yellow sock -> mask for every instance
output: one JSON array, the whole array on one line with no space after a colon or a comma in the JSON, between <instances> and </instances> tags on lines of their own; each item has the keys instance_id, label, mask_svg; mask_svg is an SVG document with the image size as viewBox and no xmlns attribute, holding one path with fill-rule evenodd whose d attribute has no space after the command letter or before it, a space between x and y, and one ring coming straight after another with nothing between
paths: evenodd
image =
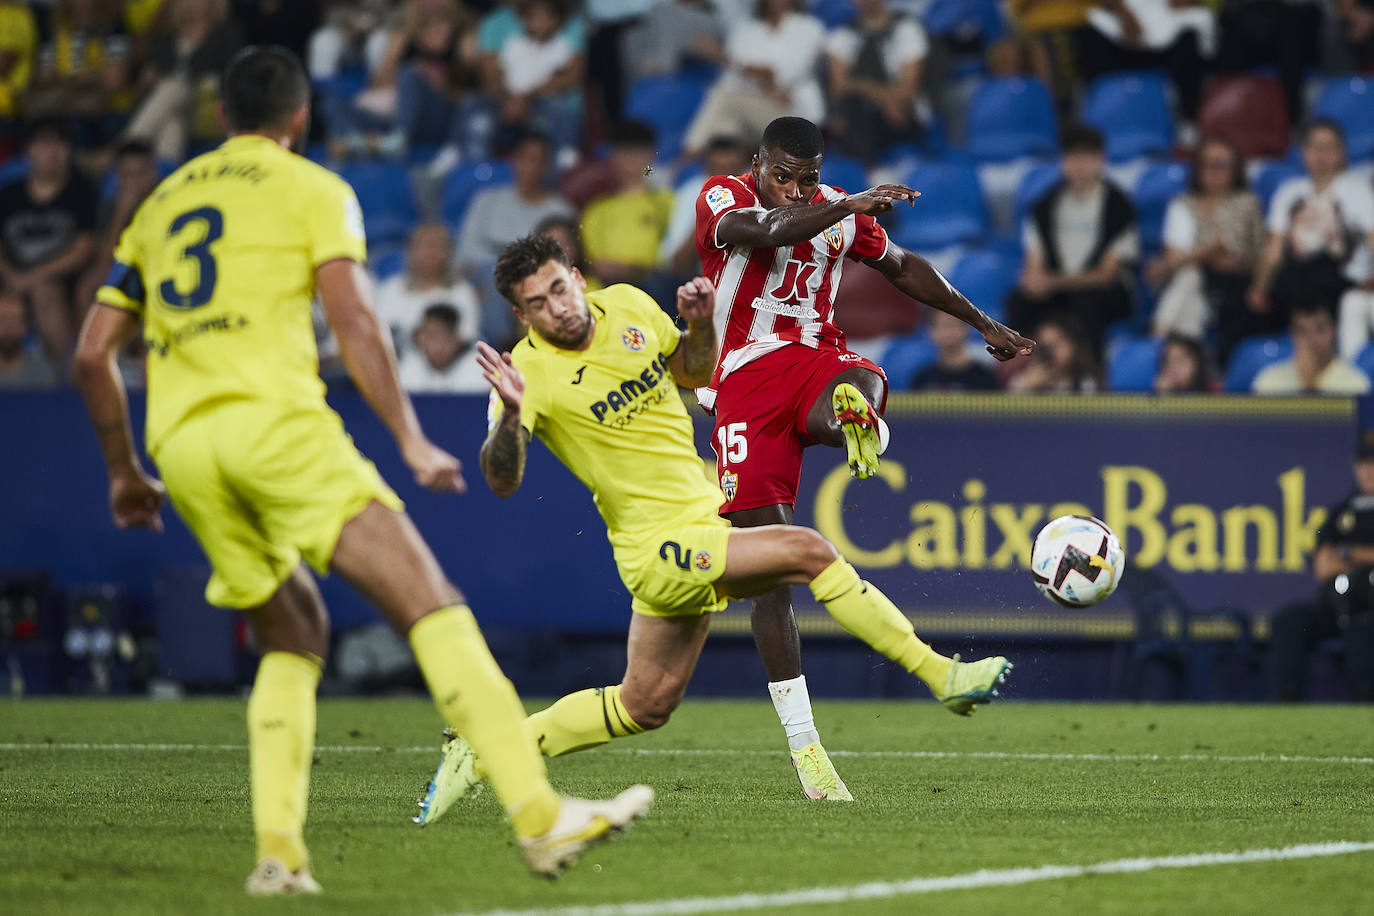
<instances>
[{"instance_id":1,"label":"yellow sock","mask_svg":"<svg viewBox=\"0 0 1374 916\"><path fill-rule=\"evenodd\" d=\"M849 632L924 681L938 697L942 691L953 660L939 654L915 636L912 624L876 587L860 579L854 567L842 558L838 558L809 584L816 599L824 604L828 612Z\"/></svg>"},{"instance_id":2,"label":"yellow sock","mask_svg":"<svg viewBox=\"0 0 1374 916\"><path fill-rule=\"evenodd\" d=\"M519 837L539 836L551 829L561 803L548 782L543 760L524 726L524 711L514 688L494 660L468 607L455 604L427 615L412 627L408 638L428 687L444 720L468 740L482 762L486 775Z\"/></svg>"},{"instance_id":3,"label":"yellow sock","mask_svg":"<svg viewBox=\"0 0 1374 916\"><path fill-rule=\"evenodd\" d=\"M322 670L318 658L280 651L267 652L261 660L247 711L250 751L250 778L253 816L259 860L269 857L278 858L291 872L307 866L309 859L303 836L316 722L316 691Z\"/></svg>"},{"instance_id":4,"label":"yellow sock","mask_svg":"<svg viewBox=\"0 0 1374 916\"><path fill-rule=\"evenodd\" d=\"M630 717L620 698L621 685L590 688L567 695L549 707L529 717L527 726L544 754L551 757L604 744L613 738L642 733L643 729Z\"/></svg>"}]
</instances>

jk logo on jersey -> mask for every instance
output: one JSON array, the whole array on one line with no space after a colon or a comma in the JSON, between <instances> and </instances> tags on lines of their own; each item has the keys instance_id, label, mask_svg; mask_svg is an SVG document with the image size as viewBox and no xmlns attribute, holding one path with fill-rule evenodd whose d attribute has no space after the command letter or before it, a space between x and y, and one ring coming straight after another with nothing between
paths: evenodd
<instances>
[{"instance_id":1,"label":"jk logo on jersey","mask_svg":"<svg viewBox=\"0 0 1374 916\"><path fill-rule=\"evenodd\" d=\"M738 475L733 472L726 472L721 475L720 480L720 487L727 501L734 501L738 487Z\"/></svg>"}]
</instances>

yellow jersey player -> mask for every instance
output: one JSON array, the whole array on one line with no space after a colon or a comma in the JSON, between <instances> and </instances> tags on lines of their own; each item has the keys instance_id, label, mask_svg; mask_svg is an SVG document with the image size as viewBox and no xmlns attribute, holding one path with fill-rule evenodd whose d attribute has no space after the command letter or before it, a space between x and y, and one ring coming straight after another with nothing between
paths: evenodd
<instances>
[{"instance_id":1,"label":"yellow jersey player","mask_svg":"<svg viewBox=\"0 0 1374 916\"><path fill-rule=\"evenodd\" d=\"M812 529L791 525L733 528L716 514L722 493L707 477L693 442L692 425L675 386L699 386L716 367L715 290L705 278L696 278L677 290L677 308L688 327L681 331L646 293L623 283L591 294L556 240L534 235L506 246L495 267L495 282L529 332L508 354L479 343L479 361L493 387L489 432L481 453L482 472L497 495L510 496L521 485L528 442L535 435L588 487L605 522L620 576L633 597L625 676L622 683L569 694L528 720L544 754L554 756L663 726L681 700L707 635L711 613L723 609L728 599L752 596L786 583L804 583L844 628L921 679L948 708L964 716L989 699L1011 665L1001 656L968 663L942 656L914 635L911 623L877 588L863 581L830 542ZM421 821L433 821L496 767L475 765L462 735L450 739L422 808ZM851 801L848 791L815 745L792 758L809 797Z\"/></svg>"},{"instance_id":2,"label":"yellow jersey player","mask_svg":"<svg viewBox=\"0 0 1374 916\"><path fill-rule=\"evenodd\" d=\"M486 756L497 758L492 779L532 869L554 875L591 840L645 812L653 794L636 786L608 803L563 798L552 791L514 689L495 664L468 608L371 462L362 457L325 401L311 322L311 299L318 293L353 379L394 437L418 483L438 492L461 492L460 463L426 438L398 378L390 342L370 306L361 215L353 191L337 177L289 151L308 126L310 84L298 59L280 48L252 47L236 56L222 79L223 115L231 136L222 146L187 163L162 182L138 211L118 244L115 265L82 329L75 369L109 469L111 510L117 525L159 528L163 486L143 471L132 444L126 400L114 356L142 325L149 352L146 443L171 500L211 561L208 601L244 613L263 656L248 705L252 807L259 859L246 888L258 894L317 893L303 834L315 725L315 693L328 643L328 621L319 592L307 568L336 571L371 599L410 643L443 717Z\"/></svg>"}]
</instances>

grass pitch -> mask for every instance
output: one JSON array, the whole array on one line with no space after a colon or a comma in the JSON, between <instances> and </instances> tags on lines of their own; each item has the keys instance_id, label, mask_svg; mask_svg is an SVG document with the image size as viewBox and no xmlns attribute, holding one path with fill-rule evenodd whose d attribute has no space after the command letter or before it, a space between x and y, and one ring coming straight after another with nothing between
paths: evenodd
<instances>
[{"instance_id":1,"label":"grass pitch","mask_svg":"<svg viewBox=\"0 0 1374 916\"><path fill-rule=\"evenodd\" d=\"M30 700L0 704L0 911L37 914L208 913L450 914L645 903L644 908L579 911L651 914L682 898L757 894L717 904L716 911L770 913L1096 913L1374 913L1374 852L1166 869L1160 857L1374 839L1374 708L1340 707L1052 705L997 703L964 721L931 702L819 702L816 710L826 744L857 800L853 805L807 802L800 795L768 703L689 700L665 730L549 762L551 777L562 791L599 797L641 780L660 793L650 817L613 844L595 849L557 884L529 877L489 790L424 830L409 823L418 791L435 763L440 722L427 700L322 702L307 835L325 896L316 899L248 900L240 887L252 864L243 701ZM996 875L945 891L895 883L988 870L1082 865L1129 858L1146 859L1137 872L1071 875L1012 885ZM870 899L804 904L771 895L812 888L847 888L885 881Z\"/></svg>"}]
</instances>

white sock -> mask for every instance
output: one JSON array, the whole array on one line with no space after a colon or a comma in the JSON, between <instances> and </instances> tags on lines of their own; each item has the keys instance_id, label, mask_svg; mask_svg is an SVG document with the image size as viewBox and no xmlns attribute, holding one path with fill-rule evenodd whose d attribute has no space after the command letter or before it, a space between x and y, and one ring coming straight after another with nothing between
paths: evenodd
<instances>
[{"instance_id":1,"label":"white sock","mask_svg":"<svg viewBox=\"0 0 1374 916\"><path fill-rule=\"evenodd\" d=\"M802 674L794 679L768 683L768 688L778 715L787 736L790 749L799 750L819 741L819 735L816 729L805 678Z\"/></svg>"},{"instance_id":2,"label":"white sock","mask_svg":"<svg viewBox=\"0 0 1374 916\"><path fill-rule=\"evenodd\" d=\"M885 453L890 441L890 431L888 425L880 415L876 420L879 439L879 447L878 452L880 455Z\"/></svg>"}]
</instances>

